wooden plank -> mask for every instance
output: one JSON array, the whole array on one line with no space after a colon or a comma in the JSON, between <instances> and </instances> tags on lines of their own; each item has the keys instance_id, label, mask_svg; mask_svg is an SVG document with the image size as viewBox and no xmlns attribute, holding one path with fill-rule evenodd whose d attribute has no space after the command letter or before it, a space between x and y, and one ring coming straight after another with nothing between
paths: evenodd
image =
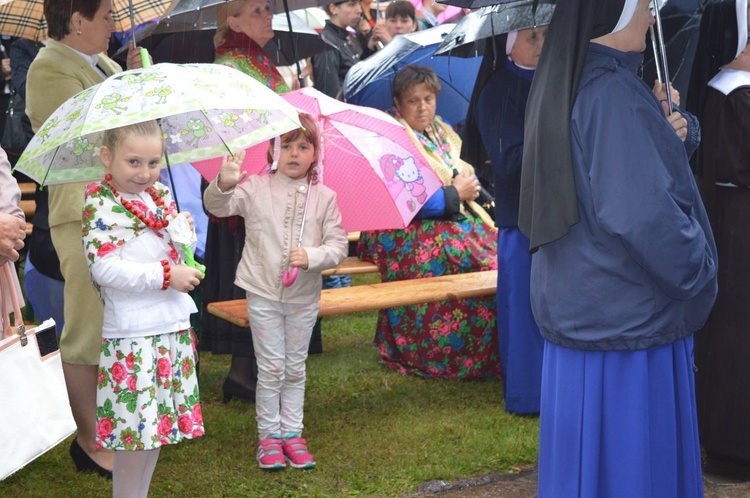
<instances>
[{"instance_id":1,"label":"wooden plank","mask_svg":"<svg viewBox=\"0 0 750 498\"><path fill-rule=\"evenodd\" d=\"M37 184L32 182L20 182L22 183L18 183L18 185L20 189L23 196L32 195L34 194L37 188Z\"/></svg>"},{"instance_id":2,"label":"wooden plank","mask_svg":"<svg viewBox=\"0 0 750 498\"><path fill-rule=\"evenodd\" d=\"M328 316L437 301L486 296L496 294L497 270L488 271L400 281L323 290L321 294L319 317ZM239 300L209 303L207 307L208 312L239 326L248 327L246 300Z\"/></svg>"},{"instance_id":3,"label":"wooden plank","mask_svg":"<svg viewBox=\"0 0 750 498\"><path fill-rule=\"evenodd\" d=\"M350 232L347 234L347 238L349 242L358 242L360 237L360 232L358 231L356 232Z\"/></svg>"},{"instance_id":4,"label":"wooden plank","mask_svg":"<svg viewBox=\"0 0 750 498\"><path fill-rule=\"evenodd\" d=\"M33 226L31 222L27 221L25 231L27 238L31 235L33 228ZM26 245L28 245L28 241L26 242Z\"/></svg>"},{"instance_id":5,"label":"wooden plank","mask_svg":"<svg viewBox=\"0 0 750 498\"><path fill-rule=\"evenodd\" d=\"M359 260L357 257L347 257L341 264L336 267L321 272L323 276L334 275L346 275L376 273L379 271L378 267L373 263Z\"/></svg>"},{"instance_id":6,"label":"wooden plank","mask_svg":"<svg viewBox=\"0 0 750 498\"><path fill-rule=\"evenodd\" d=\"M29 219L33 218L36 209L36 205L34 200L20 200L20 206L26 218Z\"/></svg>"}]
</instances>

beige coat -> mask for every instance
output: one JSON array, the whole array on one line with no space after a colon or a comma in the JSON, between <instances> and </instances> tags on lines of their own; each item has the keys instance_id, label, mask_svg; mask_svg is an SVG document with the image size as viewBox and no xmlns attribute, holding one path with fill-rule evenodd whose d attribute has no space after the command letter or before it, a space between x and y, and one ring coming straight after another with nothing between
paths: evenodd
<instances>
[{"instance_id":1,"label":"beige coat","mask_svg":"<svg viewBox=\"0 0 750 498\"><path fill-rule=\"evenodd\" d=\"M246 182L222 194L214 180L204 192L204 203L208 211L219 218L238 214L244 218L246 234L244 249L236 274L235 284L245 290L269 299L286 303L305 304L319 301L322 284L321 271L339 265L347 255L348 248L347 236L341 225L341 215L336 203L336 194L330 189L321 184L313 184L301 245L307 252L309 263L307 271L300 270L294 284L287 288L281 284L282 271L289 268L290 249L297 246L307 187L307 179L294 180L278 172L274 174L259 176L250 176Z\"/></svg>"},{"instance_id":2,"label":"beige coat","mask_svg":"<svg viewBox=\"0 0 750 498\"><path fill-rule=\"evenodd\" d=\"M83 90L102 82L104 78L86 61L78 54L61 42L49 38L45 47L41 49L29 68L27 77L26 102L26 113L30 119L33 130L36 132L55 110L68 99ZM84 197L85 182L75 183L49 187L49 223L50 227L63 223L74 221L80 223ZM119 65L101 53L98 64L108 76L122 71Z\"/></svg>"}]
</instances>

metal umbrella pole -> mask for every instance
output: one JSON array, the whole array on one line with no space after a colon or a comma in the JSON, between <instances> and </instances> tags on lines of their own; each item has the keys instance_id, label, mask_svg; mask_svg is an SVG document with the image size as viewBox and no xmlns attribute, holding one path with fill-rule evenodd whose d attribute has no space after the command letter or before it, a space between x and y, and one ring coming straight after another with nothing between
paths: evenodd
<instances>
[{"instance_id":1,"label":"metal umbrella pole","mask_svg":"<svg viewBox=\"0 0 750 498\"><path fill-rule=\"evenodd\" d=\"M294 56L295 63L297 72L297 77L299 82L300 88L305 87L304 80L304 76L302 75L301 68L297 54L297 49L296 45L294 41L294 32L292 26L290 11L288 3L288 0L283 0L284 9L289 29L289 38L292 45L292 52Z\"/></svg>"},{"instance_id":2,"label":"metal umbrella pole","mask_svg":"<svg viewBox=\"0 0 750 498\"><path fill-rule=\"evenodd\" d=\"M657 79L659 83L663 83L663 78L661 70L661 66L659 62L659 58L657 46L658 41L656 38L655 32L653 26L649 26L649 31L652 43L652 47L654 55L654 63L657 75Z\"/></svg>"},{"instance_id":3,"label":"metal umbrella pole","mask_svg":"<svg viewBox=\"0 0 750 498\"><path fill-rule=\"evenodd\" d=\"M668 112L671 116L673 103L672 102L670 89L671 87L668 65L666 54L666 48L664 42L664 36L659 8L658 4L658 0L655 0L654 5L654 12L655 22L657 29L659 44L659 59L654 61L657 65L661 62L663 73L664 83L666 91L666 98L668 105Z\"/></svg>"},{"instance_id":4,"label":"metal umbrella pole","mask_svg":"<svg viewBox=\"0 0 750 498\"><path fill-rule=\"evenodd\" d=\"M129 13L131 25L131 29L132 37L131 35L133 49L137 49L136 45L135 32L136 27L134 15L134 11L133 0L129 0ZM149 67L151 64L149 57L148 52L145 48L140 48L140 55L143 68Z\"/></svg>"},{"instance_id":5,"label":"metal umbrella pole","mask_svg":"<svg viewBox=\"0 0 750 498\"><path fill-rule=\"evenodd\" d=\"M312 176L309 177L308 184L300 229L297 247L301 247L303 233L307 215L312 183ZM289 270L284 270L282 274L282 284L286 287L291 286L295 281L297 277L299 269L298 267L294 267Z\"/></svg>"}]
</instances>

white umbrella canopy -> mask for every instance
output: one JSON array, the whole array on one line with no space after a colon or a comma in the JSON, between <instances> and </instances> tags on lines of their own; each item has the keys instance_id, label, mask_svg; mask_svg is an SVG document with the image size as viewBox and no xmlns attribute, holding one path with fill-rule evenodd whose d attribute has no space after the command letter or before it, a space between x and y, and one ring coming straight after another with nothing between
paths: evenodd
<instances>
[{"instance_id":1,"label":"white umbrella canopy","mask_svg":"<svg viewBox=\"0 0 750 498\"><path fill-rule=\"evenodd\" d=\"M104 130L159 118L166 141L166 154L170 162L180 163L232 154L300 126L297 111L283 99L258 81L236 69L216 64L170 64L166 63L120 73L77 94L64 103L48 118L28 145L15 168L43 185L83 181L97 181L105 174L98 153Z\"/></svg>"}]
</instances>

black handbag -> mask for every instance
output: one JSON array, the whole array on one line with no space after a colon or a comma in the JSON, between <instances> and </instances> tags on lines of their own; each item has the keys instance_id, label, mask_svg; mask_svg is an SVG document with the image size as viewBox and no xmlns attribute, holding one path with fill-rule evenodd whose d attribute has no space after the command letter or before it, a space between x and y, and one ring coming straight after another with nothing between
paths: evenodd
<instances>
[{"instance_id":1,"label":"black handbag","mask_svg":"<svg viewBox=\"0 0 750 498\"><path fill-rule=\"evenodd\" d=\"M24 131L23 120L25 116L25 101L15 90L11 84L11 91L5 118L5 125L0 144L5 151L12 154L19 155L24 151L30 140Z\"/></svg>"}]
</instances>

